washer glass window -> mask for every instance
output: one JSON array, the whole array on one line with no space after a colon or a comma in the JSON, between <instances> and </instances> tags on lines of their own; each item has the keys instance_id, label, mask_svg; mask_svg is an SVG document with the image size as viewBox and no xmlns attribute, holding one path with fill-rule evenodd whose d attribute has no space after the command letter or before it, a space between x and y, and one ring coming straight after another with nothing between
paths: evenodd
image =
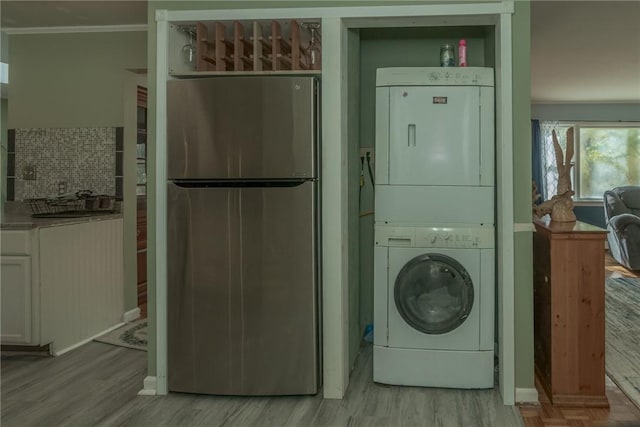
<instances>
[{"instance_id":1,"label":"washer glass window","mask_svg":"<svg viewBox=\"0 0 640 427\"><path fill-rule=\"evenodd\" d=\"M454 330L466 320L472 308L474 299L473 285L468 273L461 264L451 257L441 254L425 254L414 258L402 268L395 282L394 292L395 304L402 318L411 326L419 331L429 334L443 334Z\"/></svg>"}]
</instances>

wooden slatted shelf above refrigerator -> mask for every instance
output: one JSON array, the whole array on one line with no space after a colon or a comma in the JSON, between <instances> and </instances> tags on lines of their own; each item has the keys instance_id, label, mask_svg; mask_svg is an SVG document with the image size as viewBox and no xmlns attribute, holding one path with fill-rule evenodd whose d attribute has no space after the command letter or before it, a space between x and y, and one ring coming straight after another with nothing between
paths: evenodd
<instances>
[{"instance_id":1,"label":"wooden slatted shelf above refrigerator","mask_svg":"<svg viewBox=\"0 0 640 427\"><path fill-rule=\"evenodd\" d=\"M309 35L301 28L305 25L295 20L255 21L234 21L196 22L192 24L171 25L170 46L170 67L169 74L174 76L215 75L223 73L254 74L280 73L285 74L320 74L320 64L311 70L304 52L309 43ZM315 33L319 37L319 29ZM318 27L319 23L313 22Z\"/></svg>"}]
</instances>

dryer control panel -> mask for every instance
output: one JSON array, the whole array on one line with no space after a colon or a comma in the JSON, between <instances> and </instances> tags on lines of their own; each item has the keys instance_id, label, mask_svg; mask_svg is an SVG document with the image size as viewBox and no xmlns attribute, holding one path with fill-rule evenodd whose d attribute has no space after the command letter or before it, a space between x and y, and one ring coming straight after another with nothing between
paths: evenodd
<instances>
[{"instance_id":1,"label":"dryer control panel","mask_svg":"<svg viewBox=\"0 0 640 427\"><path fill-rule=\"evenodd\" d=\"M380 87L385 86L411 86L415 85L424 86L494 86L494 68L480 67L391 67L377 69L376 86Z\"/></svg>"},{"instance_id":2,"label":"dryer control panel","mask_svg":"<svg viewBox=\"0 0 640 427\"><path fill-rule=\"evenodd\" d=\"M491 248L495 248L495 231L493 226L419 226L415 227L407 226L383 225L376 225L375 230L375 246L400 247L443 248L467 248L472 249Z\"/></svg>"}]
</instances>

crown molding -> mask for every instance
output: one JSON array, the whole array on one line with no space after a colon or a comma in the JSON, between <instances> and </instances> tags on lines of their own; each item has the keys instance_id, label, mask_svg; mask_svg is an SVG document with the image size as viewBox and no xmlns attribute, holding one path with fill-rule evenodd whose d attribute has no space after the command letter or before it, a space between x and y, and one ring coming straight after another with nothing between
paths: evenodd
<instances>
[{"instance_id":1,"label":"crown molding","mask_svg":"<svg viewBox=\"0 0 640 427\"><path fill-rule=\"evenodd\" d=\"M37 34L53 34L76 33L110 32L146 32L148 28L148 24L133 24L131 25L109 25L87 26L64 26L42 27L5 28L1 30L8 35Z\"/></svg>"}]
</instances>

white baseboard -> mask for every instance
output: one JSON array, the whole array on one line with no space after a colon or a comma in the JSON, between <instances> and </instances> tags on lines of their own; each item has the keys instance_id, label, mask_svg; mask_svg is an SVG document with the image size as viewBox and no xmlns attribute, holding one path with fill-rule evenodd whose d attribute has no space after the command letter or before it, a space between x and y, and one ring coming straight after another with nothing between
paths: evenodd
<instances>
[{"instance_id":1,"label":"white baseboard","mask_svg":"<svg viewBox=\"0 0 640 427\"><path fill-rule=\"evenodd\" d=\"M136 307L135 309L131 310L128 311L123 314L122 319L124 323L131 322L138 319L140 316L140 308Z\"/></svg>"},{"instance_id":2,"label":"white baseboard","mask_svg":"<svg viewBox=\"0 0 640 427\"><path fill-rule=\"evenodd\" d=\"M138 392L138 395L156 395L157 393L157 378L154 376L146 376L143 382L143 389Z\"/></svg>"},{"instance_id":3,"label":"white baseboard","mask_svg":"<svg viewBox=\"0 0 640 427\"><path fill-rule=\"evenodd\" d=\"M534 388L515 388L515 402L518 403L535 404L539 404L538 395L538 391Z\"/></svg>"},{"instance_id":4,"label":"white baseboard","mask_svg":"<svg viewBox=\"0 0 640 427\"><path fill-rule=\"evenodd\" d=\"M81 346L91 341L96 338L114 330L124 325L126 323L119 323L115 325L92 336L77 343L73 345L60 350L55 349L55 340L52 344L52 349L51 354L54 356L59 356L63 354Z\"/></svg>"}]
</instances>

